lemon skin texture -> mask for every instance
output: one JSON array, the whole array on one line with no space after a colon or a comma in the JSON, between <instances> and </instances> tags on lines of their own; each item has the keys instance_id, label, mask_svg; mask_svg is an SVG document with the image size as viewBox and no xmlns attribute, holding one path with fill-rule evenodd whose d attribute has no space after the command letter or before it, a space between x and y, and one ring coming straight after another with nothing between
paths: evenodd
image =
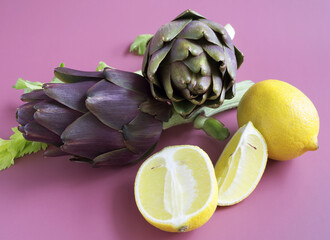
<instances>
[{"instance_id":1,"label":"lemon skin texture","mask_svg":"<svg viewBox=\"0 0 330 240\"><path fill-rule=\"evenodd\" d=\"M249 120L259 130L264 137L266 141L268 149L268 155L270 159L283 161L295 158L303 154L308 151L313 151L318 149L318 143L317 139L319 131L319 116L315 107L309 98L297 88L285 82L271 79L258 82L249 88L240 101L237 111L237 119L239 127L244 126Z\"/></svg>"}]
</instances>

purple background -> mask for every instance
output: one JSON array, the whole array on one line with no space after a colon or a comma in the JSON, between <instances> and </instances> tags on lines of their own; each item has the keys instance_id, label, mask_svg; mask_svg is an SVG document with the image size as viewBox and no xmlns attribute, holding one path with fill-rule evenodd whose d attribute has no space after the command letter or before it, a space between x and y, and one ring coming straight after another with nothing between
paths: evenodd
<instances>
[{"instance_id":1,"label":"purple background","mask_svg":"<svg viewBox=\"0 0 330 240\"><path fill-rule=\"evenodd\" d=\"M0 137L7 138L11 135L11 127L16 126L15 117L16 107L21 104L19 99L21 92L11 88L19 77L32 81L49 82L53 76L53 68L63 62L69 67L85 70L94 70L100 60L114 67L133 72L141 68L142 58L128 54L129 45L139 33L154 33L162 25L168 22L185 9L190 8L209 18L222 24L231 23L236 30L235 44L245 53L245 61L238 73L237 81L250 79L256 82L271 78L279 79L292 84L304 92L314 103L319 112L321 123L319 138L320 149L288 162L269 161L264 175L255 191L244 201L231 207L219 207L209 222L199 229L185 234L174 234L163 232L149 225L138 212L134 199L133 186L136 173L141 163L123 168L112 169L108 168L94 169L87 165L69 162L67 157L53 158L43 158L41 153L24 157L16 161L14 166L0 173L0 236L1 240L24 239L99 239L303 239L330 239L329 174L330 163L328 150L329 144L330 101L328 72L330 62L329 1L325 0L301 1L297 0L263 1L192 1L153 1L149 0L129 1L88 1L82 0L28 1L0 0L0 71L1 75L0 104L1 120ZM216 142L188 125L164 131L156 150L175 144L193 144L201 146L215 163L226 142ZM232 133L237 130L236 109L217 116L228 126Z\"/></svg>"}]
</instances>

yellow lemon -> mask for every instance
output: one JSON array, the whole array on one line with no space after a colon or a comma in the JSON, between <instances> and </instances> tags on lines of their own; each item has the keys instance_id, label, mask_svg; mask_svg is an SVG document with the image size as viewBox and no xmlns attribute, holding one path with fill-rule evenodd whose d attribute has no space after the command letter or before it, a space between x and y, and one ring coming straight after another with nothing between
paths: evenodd
<instances>
[{"instance_id":1,"label":"yellow lemon","mask_svg":"<svg viewBox=\"0 0 330 240\"><path fill-rule=\"evenodd\" d=\"M250 120L261 133L265 139L267 144L269 158L276 160L289 160L297 157L308 151L318 149L318 143L317 138L319 130L319 117L316 108L307 96L295 87L285 82L277 80L267 80L256 83L248 89L242 98L238 106L237 115L238 125L242 126Z\"/></svg>"},{"instance_id":2,"label":"yellow lemon","mask_svg":"<svg viewBox=\"0 0 330 240\"><path fill-rule=\"evenodd\" d=\"M215 166L215 170L218 186L218 205L223 206L232 205L241 201L251 194L259 182L265 169L267 161L267 147L264 139L260 132L254 128L253 124L249 122L238 130L230 140L226 146Z\"/></svg>"},{"instance_id":3,"label":"yellow lemon","mask_svg":"<svg viewBox=\"0 0 330 240\"><path fill-rule=\"evenodd\" d=\"M196 146L184 145L179 145L165 148L161 151L148 158L141 166L137 174L135 181L135 199L139 210L144 217L149 223L162 230L170 232L186 232L198 228L208 221L215 211L217 204L217 186L214 169L211 161L208 156L203 150Z\"/></svg>"}]
</instances>

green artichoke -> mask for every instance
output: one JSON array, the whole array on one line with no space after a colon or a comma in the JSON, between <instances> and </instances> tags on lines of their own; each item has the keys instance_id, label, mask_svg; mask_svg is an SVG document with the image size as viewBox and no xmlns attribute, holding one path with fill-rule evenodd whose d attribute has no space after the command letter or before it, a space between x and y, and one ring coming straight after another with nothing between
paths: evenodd
<instances>
[{"instance_id":1,"label":"green artichoke","mask_svg":"<svg viewBox=\"0 0 330 240\"><path fill-rule=\"evenodd\" d=\"M144 57L142 69L142 73L148 80L150 84L152 94L157 100L171 103L176 111L182 116L187 117L194 111L202 106L206 106L215 108L220 106L225 99L233 98L235 91L235 84L236 72L243 61L243 55L233 44L232 40L224 27L217 23L209 20L191 10L186 10L172 21L160 28L148 43Z\"/></svg>"},{"instance_id":2,"label":"green artichoke","mask_svg":"<svg viewBox=\"0 0 330 240\"><path fill-rule=\"evenodd\" d=\"M171 117L171 107L166 103L156 101L152 96L147 81L140 75L133 73L107 68L102 72L86 72L60 67L55 69L55 76L66 83L48 83L43 85L43 89L30 92L22 95L21 100L28 102L18 108L16 115L19 125L18 129L27 140L43 142L51 145L45 153L46 156L72 155L72 160L77 161L89 162L95 166L108 165L124 165L141 159L151 151L157 142L162 132L162 123Z\"/></svg>"}]
</instances>

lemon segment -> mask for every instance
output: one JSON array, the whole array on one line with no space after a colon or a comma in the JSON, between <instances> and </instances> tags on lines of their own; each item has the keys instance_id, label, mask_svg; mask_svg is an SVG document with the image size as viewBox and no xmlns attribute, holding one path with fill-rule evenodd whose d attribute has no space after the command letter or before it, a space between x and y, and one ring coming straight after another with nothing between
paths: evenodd
<instances>
[{"instance_id":1,"label":"lemon segment","mask_svg":"<svg viewBox=\"0 0 330 240\"><path fill-rule=\"evenodd\" d=\"M238 130L227 144L215 166L215 170L218 186L218 205L225 206L232 205L241 201L251 194L260 180L265 169L267 161L267 147L264 139L260 133L256 130L251 122L249 122Z\"/></svg>"},{"instance_id":2,"label":"lemon segment","mask_svg":"<svg viewBox=\"0 0 330 240\"><path fill-rule=\"evenodd\" d=\"M177 232L183 232L192 230L199 227L208 221L216 209L217 201L217 185L213 166L207 154L201 149L195 146L183 145L165 148L161 151L153 155L142 164L137 174L135 182L135 199L139 210L146 220L153 225L164 231Z\"/></svg>"}]
</instances>

